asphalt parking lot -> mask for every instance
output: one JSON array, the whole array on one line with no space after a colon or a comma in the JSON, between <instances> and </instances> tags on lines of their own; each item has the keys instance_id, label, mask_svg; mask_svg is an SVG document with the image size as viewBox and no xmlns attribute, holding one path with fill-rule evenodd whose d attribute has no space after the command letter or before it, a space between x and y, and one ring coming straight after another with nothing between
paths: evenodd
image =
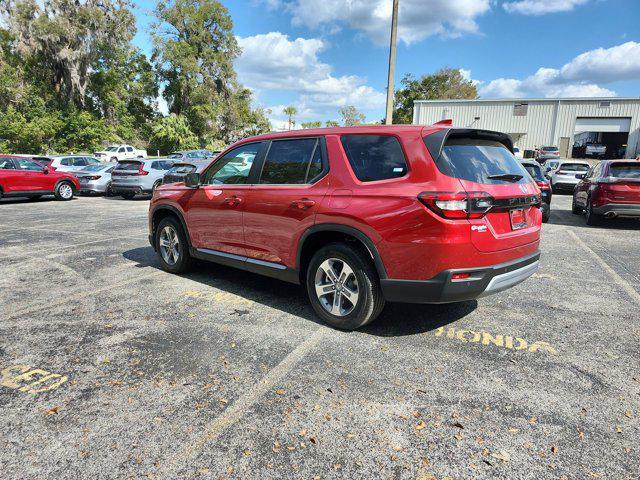
<instances>
[{"instance_id":1,"label":"asphalt parking lot","mask_svg":"<svg viewBox=\"0 0 640 480\"><path fill-rule=\"evenodd\" d=\"M586 227L584 219L570 214L570 196L555 196L551 222L543 227L541 271L525 283L503 293L474 302L436 306L389 304L375 324L352 334L331 330L318 322L299 287L218 266L203 264L196 273L178 277L163 273L147 240L147 200L126 201L115 198L79 198L72 201L0 201L0 412L0 470L3 478L405 478L409 479L508 478L595 478L638 479L640 468L640 221L612 221L604 227Z\"/></svg>"}]
</instances>

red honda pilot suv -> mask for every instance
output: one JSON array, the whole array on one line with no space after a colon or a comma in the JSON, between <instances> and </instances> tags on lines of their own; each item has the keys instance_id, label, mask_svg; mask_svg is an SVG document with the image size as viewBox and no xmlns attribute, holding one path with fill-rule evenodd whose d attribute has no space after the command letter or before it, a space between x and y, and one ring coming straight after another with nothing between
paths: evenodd
<instances>
[{"instance_id":1,"label":"red honda pilot suv","mask_svg":"<svg viewBox=\"0 0 640 480\"><path fill-rule=\"evenodd\" d=\"M0 155L0 197L27 197L35 199L45 195L54 195L57 200L70 201L80 188L79 181L73 174L69 173L54 171L28 158L8 155Z\"/></svg>"},{"instance_id":2,"label":"red honda pilot suv","mask_svg":"<svg viewBox=\"0 0 640 480\"><path fill-rule=\"evenodd\" d=\"M162 269L176 273L184 272L194 259L204 259L304 285L313 308L325 322L340 329L356 329L374 320L387 302L446 303L472 299L499 292L523 281L538 269L541 220L539 188L512 154L511 137L495 132L437 124L433 126L372 126L301 130L270 134L244 139L224 151L204 172L188 174L184 183L166 184L155 191L149 210L150 242L159 254Z\"/></svg>"}]
</instances>

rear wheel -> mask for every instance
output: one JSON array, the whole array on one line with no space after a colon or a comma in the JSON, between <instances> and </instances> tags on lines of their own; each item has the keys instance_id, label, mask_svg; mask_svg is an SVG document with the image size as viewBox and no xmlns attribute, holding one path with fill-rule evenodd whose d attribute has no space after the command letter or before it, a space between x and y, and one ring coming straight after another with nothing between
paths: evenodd
<instances>
[{"instance_id":1,"label":"rear wheel","mask_svg":"<svg viewBox=\"0 0 640 480\"><path fill-rule=\"evenodd\" d=\"M577 205L575 196L574 195L572 202L572 213L577 215L583 213L583 209Z\"/></svg>"},{"instance_id":2,"label":"rear wheel","mask_svg":"<svg viewBox=\"0 0 640 480\"><path fill-rule=\"evenodd\" d=\"M601 221L602 217L601 216L594 213L593 214L593 209L590 197L587 201L586 208L586 212L585 216L587 225L592 226L598 225Z\"/></svg>"},{"instance_id":3,"label":"rear wheel","mask_svg":"<svg viewBox=\"0 0 640 480\"><path fill-rule=\"evenodd\" d=\"M189 253L188 242L185 234L178 220L172 217L169 217L162 220L156 229L155 236L155 246L160 258L161 266L163 270L173 273L183 273L188 271L193 264L193 260Z\"/></svg>"},{"instance_id":4,"label":"rear wheel","mask_svg":"<svg viewBox=\"0 0 640 480\"><path fill-rule=\"evenodd\" d=\"M57 200L67 201L72 199L74 195L74 188L71 182L66 181L62 181L57 184L54 194Z\"/></svg>"},{"instance_id":5,"label":"rear wheel","mask_svg":"<svg viewBox=\"0 0 640 480\"><path fill-rule=\"evenodd\" d=\"M355 330L373 321L381 312L385 304L378 277L370 259L362 251L342 243L333 243L322 248L312 258L306 273L306 284L308 296L315 311L324 321L333 327L346 330Z\"/></svg>"}]
</instances>

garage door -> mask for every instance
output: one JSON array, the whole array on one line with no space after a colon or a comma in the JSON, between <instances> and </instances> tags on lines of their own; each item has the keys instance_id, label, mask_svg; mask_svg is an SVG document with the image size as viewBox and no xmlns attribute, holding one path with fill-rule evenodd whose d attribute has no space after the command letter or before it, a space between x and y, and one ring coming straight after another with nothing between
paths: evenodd
<instances>
[{"instance_id":1,"label":"garage door","mask_svg":"<svg viewBox=\"0 0 640 480\"><path fill-rule=\"evenodd\" d=\"M621 133L630 131L631 118L627 117L606 118L598 117L589 117L576 118L575 133L588 132L614 132Z\"/></svg>"}]
</instances>

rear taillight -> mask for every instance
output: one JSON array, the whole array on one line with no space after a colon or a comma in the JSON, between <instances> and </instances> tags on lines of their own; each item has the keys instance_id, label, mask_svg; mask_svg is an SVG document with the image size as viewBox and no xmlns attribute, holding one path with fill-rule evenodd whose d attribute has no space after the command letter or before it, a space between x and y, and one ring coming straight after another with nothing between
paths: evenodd
<instances>
[{"instance_id":1,"label":"rear taillight","mask_svg":"<svg viewBox=\"0 0 640 480\"><path fill-rule=\"evenodd\" d=\"M482 192L423 192L418 197L421 203L435 213L444 218L451 219L470 219L481 218L492 208L494 200L488 193Z\"/></svg>"},{"instance_id":2,"label":"rear taillight","mask_svg":"<svg viewBox=\"0 0 640 480\"><path fill-rule=\"evenodd\" d=\"M541 190L549 190L550 188L550 187L549 183L541 181L537 181L536 184L540 189Z\"/></svg>"},{"instance_id":3,"label":"rear taillight","mask_svg":"<svg viewBox=\"0 0 640 480\"><path fill-rule=\"evenodd\" d=\"M96 175L92 176L85 176L84 178L88 180L97 180L101 178L101 176L97 176Z\"/></svg>"},{"instance_id":4,"label":"rear taillight","mask_svg":"<svg viewBox=\"0 0 640 480\"><path fill-rule=\"evenodd\" d=\"M143 170L144 164L140 164L139 170L138 171L138 175L147 175L150 173L147 171Z\"/></svg>"}]
</instances>

